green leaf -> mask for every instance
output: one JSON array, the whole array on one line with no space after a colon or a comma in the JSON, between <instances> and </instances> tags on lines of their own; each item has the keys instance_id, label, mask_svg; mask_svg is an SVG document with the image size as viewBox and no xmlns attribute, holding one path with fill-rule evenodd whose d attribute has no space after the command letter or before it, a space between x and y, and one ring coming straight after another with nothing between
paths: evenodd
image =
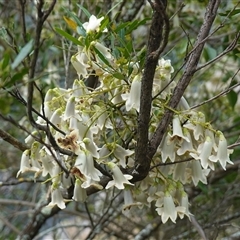
<instances>
[{"instance_id":1,"label":"green leaf","mask_svg":"<svg viewBox=\"0 0 240 240\"><path fill-rule=\"evenodd\" d=\"M138 27L138 20L134 20L136 21L131 22L128 27L127 30L126 34L128 34L132 32L132 31Z\"/></svg>"},{"instance_id":2,"label":"green leaf","mask_svg":"<svg viewBox=\"0 0 240 240\"><path fill-rule=\"evenodd\" d=\"M25 74L26 75L28 72L28 68L24 68L19 72L18 72L15 74L13 76L10 80L5 86L5 87L9 87L13 86L14 83L19 80L22 80Z\"/></svg>"},{"instance_id":3,"label":"green leaf","mask_svg":"<svg viewBox=\"0 0 240 240\"><path fill-rule=\"evenodd\" d=\"M235 91L231 90L227 95L230 105L233 109L234 109L234 108L236 104L238 99L238 95Z\"/></svg>"},{"instance_id":4,"label":"green leaf","mask_svg":"<svg viewBox=\"0 0 240 240\"><path fill-rule=\"evenodd\" d=\"M31 51L33 46L33 39L31 40L22 48L17 56L11 66L12 69L15 69L25 58Z\"/></svg>"},{"instance_id":5,"label":"green leaf","mask_svg":"<svg viewBox=\"0 0 240 240\"><path fill-rule=\"evenodd\" d=\"M3 27L1 27L0 30L0 38L4 39L4 41L8 42L8 35L6 29Z\"/></svg>"},{"instance_id":6,"label":"green leaf","mask_svg":"<svg viewBox=\"0 0 240 240\"><path fill-rule=\"evenodd\" d=\"M79 4L77 4L77 5L85 14L89 19L91 15L89 11L81 5Z\"/></svg>"},{"instance_id":7,"label":"green leaf","mask_svg":"<svg viewBox=\"0 0 240 240\"><path fill-rule=\"evenodd\" d=\"M110 15L108 14L111 13L118 5L122 4L122 1L120 1L114 5L106 14L106 15Z\"/></svg>"},{"instance_id":8,"label":"green leaf","mask_svg":"<svg viewBox=\"0 0 240 240\"><path fill-rule=\"evenodd\" d=\"M106 28L109 23L109 19L106 17L101 21L101 25L99 31L100 32L101 32Z\"/></svg>"},{"instance_id":9,"label":"green leaf","mask_svg":"<svg viewBox=\"0 0 240 240\"><path fill-rule=\"evenodd\" d=\"M9 64L10 58L10 54L7 52L6 52L3 57L2 66L2 70L4 70Z\"/></svg>"},{"instance_id":10,"label":"green leaf","mask_svg":"<svg viewBox=\"0 0 240 240\"><path fill-rule=\"evenodd\" d=\"M108 61L100 51L94 46L93 45L94 50L99 57L102 61L104 63L109 67L112 68L112 67Z\"/></svg>"},{"instance_id":11,"label":"green leaf","mask_svg":"<svg viewBox=\"0 0 240 240\"><path fill-rule=\"evenodd\" d=\"M229 10L224 13L219 13L220 16L228 16L229 18L240 13L240 9L238 9L240 8L236 9L232 11Z\"/></svg>"},{"instance_id":12,"label":"green leaf","mask_svg":"<svg viewBox=\"0 0 240 240\"><path fill-rule=\"evenodd\" d=\"M72 42L77 45L83 46L82 42L81 42L77 39L63 30L59 28L55 28L56 32L63 36L64 37Z\"/></svg>"},{"instance_id":13,"label":"green leaf","mask_svg":"<svg viewBox=\"0 0 240 240\"><path fill-rule=\"evenodd\" d=\"M113 73L113 77L114 77L121 80L124 79L124 75L118 72L114 72L116 73Z\"/></svg>"},{"instance_id":14,"label":"green leaf","mask_svg":"<svg viewBox=\"0 0 240 240\"><path fill-rule=\"evenodd\" d=\"M150 18L146 18L140 21L138 20L136 20L132 22L131 23L128 27L126 33L127 34L133 33L131 32L136 29L141 25L145 25L148 20L150 20Z\"/></svg>"},{"instance_id":15,"label":"green leaf","mask_svg":"<svg viewBox=\"0 0 240 240\"><path fill-rule=\"evenodd\" d=\"M9 113L11 104L13 99L8 97L7 95L1 95L0 101L0 105L1 113L5 115L7 115Z\"/></svg>"},{"instance_id":16,"label":"green leaf","mask_svg":"<svg viewBox=\"0 0 240 240\"><path fill-rule=\"evenodd\" d=\"M201 182L200 183L199 181L198 186L202 191L203 193L207 194L208 192L208 186L207 186Z\"/></svg>"},{"instance_id":17,"label":"green leaf","mask_svg":"<svg viewBox=\"0 0 240 240\"><path fill-rule=\"evenodd\" d=\"M126 26L130 23L127 22L125 23L119 24L114 31L117 32L118 32L122 29L126 28Z\"/></svg>"}]
</instances>

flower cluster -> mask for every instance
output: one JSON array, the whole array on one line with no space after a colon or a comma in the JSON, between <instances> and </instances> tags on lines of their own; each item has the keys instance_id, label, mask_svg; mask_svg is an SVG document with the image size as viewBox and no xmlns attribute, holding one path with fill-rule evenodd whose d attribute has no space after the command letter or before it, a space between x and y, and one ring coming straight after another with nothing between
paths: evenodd
<instances>
[{"instance_id":1,"label":"flower cluster","mask_svg":"<svg viewBox=\"0 0 240 240\"><path fill-rule=\"evenodd\" d=\"M54 88L47 91L37 123L47 126L55 141L61 149L72 153L66 154L50 146L50 139L42 132L35 131L24 141L32 147L22 154L21 165L17 175L29 171L35 172L35 177L41 176L48 177L51 182L51 200L49 207L57 205L61 209L65 208L64 191L74 183L74 191L72 200L85 202L87 198L86 189L92 186L98 189L104 188L99 184L104 173L101 169L107 169L112 178L104 189L114 187L124 190L125 204L124 211L132 206L150 206L150 202L155 202L156 210L164 223L170 218L174 223L178 215L181 219L185 215L190 218L191 214L188 208L188 197L184 189L184 184L193 182L196 186L199 181L206 184L209 171L214 169L217 162L225 169L227 163L231 163L229 156L230 152L227 148L226 140L222 132L214 130L212 126L206 122L204 114L190 109L186 100L182 98L175 113L171 124L167 130L165 135L152 162L152 167L148 177L140 183L134 185L131 181L132 175L123 174L120 168L127 168L133 165L136 140L137 117L139 112L142 71L138 63L134 63L121 56L121 60L99 40L100 33L107 32L107 28L101 26L104 19L91 16L88 23L81 24L85 31L84 36L80 36L79 41L83 44L78 47L78 52L72 56L71 61L80 78L75 80L71 89ZM169 60L160 59L155 73L152 93L153 97L149 138L156 128L163 114L165 104L175 86L175 82L171 82L171 75L174 70ZM90 89L85 82L91 77L97 79L96 87ZM163 166L159 165L170 161L175 164ZM38 142L39 138L44 139L44 144Z\"/></svg>"}]
</instances>

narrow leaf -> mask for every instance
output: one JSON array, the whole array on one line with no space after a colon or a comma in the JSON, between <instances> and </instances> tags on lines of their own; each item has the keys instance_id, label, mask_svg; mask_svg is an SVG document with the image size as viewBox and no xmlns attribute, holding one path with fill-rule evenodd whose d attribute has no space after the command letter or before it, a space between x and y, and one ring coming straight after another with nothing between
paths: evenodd
<instances>
[{"instance_id":1,"label":"narrow leaf","mask_svg":"<svg viewBox=\"0 0 240 240\"><path fill-rule=\"evenodd\" d=\"M89 19L91 15L89 11L81 5L77 4L77 5L85 14Z\"/></svg>"},{"instance_id":2,"label":"narrow leaf","mask_svg":"<svg viewBox=\"0 0 240 240\"><path fill-rule=\"evenodd\" d=\"M10 59L10 55L7 51L4 55L2 65L2 70L3 70L8 66Z\"/></svg>"},{"instance_id":3,"label":"narrow leaf","mask_svg":"<svg viewBox=\"0 0 240 240\"><path fill-rule=\"evenodd\" d=\"M121 80L124 79L124 75L118 72L114 72L116 73L113 73L113 77L114 77Z\"/></svg>"},{"instance_id":4,"label":"narrow leaf","mask_svg":"<svg viewBox=\"0 0 240 240\"><path fill-rule=\"evenodd\" d=\"M76 22L71 19L64 16L65 17L63 17L68 26L75 31L76 31L77 26Z\"/></svg>"},{"instance_id":5,"label":"narrow leaf","mask_svg":"<svg viewBox=\"0 0 240 240\"><path fill-rule=\"evenodd\" d=\"M63 30L59 28L55 28L56 32L57 32L61 35L67 39L71 41L77 45L79 45L83 46L83 45L78 39L74 38L74 37Z\"/></svg>"},{"instance_id":6,"label":"narrow leaf","mask_svg":"<svg viewBox=\"0 0 240 240\"><path fill-rule=\"evenodd\" d=\"M28 68L24 68L19 72L18 72L15 74L13 76L10 80L10 81L6 83L5 87L12 87L15 82L23 79L23 78L28 72Z\"/></svg>"},{"instance_id":7,"label":"narrow leaf","mask_svg":"<svg viewBox=\"0 0 240 240\"><path fill-rule=\"evenodd\" d=\"M238 95L235 91L231 90L233 91L230 91L227 95L229 102L232 108L233 110L236 104L238 99Z\"/></svg>"},{"instance_id":8,"label":"narrow leaf","mask_svg":"<svg viewBox=\"0 0 240 240\"><path fill-rule=\"evenodd\" d=\"M31 51L33 46L33 39L31 40L22 48L14 61L11 66L13 70L14 69L15 69L25 58Z\"/></svg>"},{"instance_id":9,"label":"narrow leaf","mask_svg":"<svg viewBox=\"0 0 240 240\"><path fill-rule=\"evenodd\" d=\"M102 62L106 64L107 66L112 68L112 67L108 61L100 51L95 47L94 46L94 50L99 57L102 61Z\"/></svg>"}]
</instances>

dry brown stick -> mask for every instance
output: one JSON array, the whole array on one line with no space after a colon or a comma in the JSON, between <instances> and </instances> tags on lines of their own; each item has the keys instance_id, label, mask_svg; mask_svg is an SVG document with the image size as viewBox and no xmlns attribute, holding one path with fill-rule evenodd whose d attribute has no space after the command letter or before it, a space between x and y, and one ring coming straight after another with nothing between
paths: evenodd
<instances>
[{"instance_id":1,"label":"dry brown stick","mask_svg":"<svg viewBox=\"0 0 240 240\"><path fill-rule=\"evenodd\" d=\"M22 151L26 151L24 150L28 149L28 146L25 144L19 141L15 138L9 134L5 131L1 129L0 130L0 138L1 138L5 141L9 143L16 148Z\"/></svg>"}]
</instances>

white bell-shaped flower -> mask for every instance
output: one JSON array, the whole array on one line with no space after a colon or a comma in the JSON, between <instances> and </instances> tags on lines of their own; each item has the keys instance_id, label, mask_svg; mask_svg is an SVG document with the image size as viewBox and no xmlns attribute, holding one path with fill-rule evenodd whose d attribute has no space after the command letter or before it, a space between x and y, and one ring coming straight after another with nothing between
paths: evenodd
<instances>
[{"instance_id":1,"label":"white bell-shaped flower","mask_svg":"<svg viewBox=\"0 0 240 240\"><path fill-rule=\"evenodd\" d=\"M29 171L31 171L30 160L30 150L25 150L22 155L21 159L20 168L18 172L17 171L17 176L15 177L19 178L17 177L22 173Z\"/></svg>"},{"instance_id":2,"label":"white bell-shaped flower","mask_svg":"<svg viewBox=\"0 0 240 240\"><path fill-rule=\"evenodd\" d=\"M193 182L196 187L199 181L200 181L205 184L207 184L207 180L206 175L207 177L210 171L210 169L202 169L199 160L194 160L190 162L189 161L188 166L191 170L191 177Z\"/></svg>"},{"instance_id":3,"label":"white bell-shaped flower","mask_svg":"<svg viewBox=\"0 0 240 240\"><path fill-rule=\"evenodd\" d=\"M178 216L179 214L180 219L184 219L183 218L185 214L189 219L191 222L191 217L192 215L189 210L189 205L188 196L184 190L182 186L182 189L179 189L180 191L178 200L180 205L182 209L182 211L178 211Z\"/></svg>"},{"instance_id":4,"label":"white bell-shaped flower","mask_svg":"<svg viewBox=\"0 0 240 240\"><path fill-rule=\"evenodd\" d=\"M53 172L52 171L54 167L53 160L51 158L46 152L44 148L43 147L40 151L40 155L42 163L43 173L42 172L43 177L47 176L47 174L53 175Z\"/></svg>"},{"instance_id":5,"label":"white bell-shaped flower","mask_svg":"<svg viewBox=\"0 0 240 240\"><path fill-rule=\"evenodd\" d=\"M83 81L84 80L79 80L75 79L73 83L73 95L75 98L79 98L83 96L85 96L89 94L89 90L88 89Z\"/></svg>"},{"instance_id":6,"label":"white bell-shaped flower","mask_svg":"<svg viewBox=\"0 0 240 240\"><path fill-rule=\"evenodd\" d=\"M202 124L205 124L205 116L202 112L198 112L198 113L192 111L191 114L191 116L188 122L184 124L183 128L184 127L193 131L193 135L196 141L197 139L197 141L204 135L203 133L203 129Z\"/></svg>"},{"instance_id":7,"label":"white bell-shaped flower","mask_svg":"<svg viewBox=\"0 0 240 240\"><path fill-rule=\"evenodd\" d=\"M190 152L194 150L193 146L192 141L191 135L188 129L185 128L183 129L184 135L186 138L187 139L183 139L183 140L180 147L177 151L177 155L181 155L180 156L186 153L186 152Z\"/></svg>"},{"instance_id":8,"label":"white bell-shaped flower","mask_svg":"<svg viewBox=\"0 0 240 240\"><path fill-rule=\"evenodd\" d=\"M112 173L113 180L109 181L106 187L105 188L107 189L113 186L114 186L119 189L125 189L124 184L133 185L135 184L130 183L128 180L132 179L132 176L127 174L123 174L119 168L115 163L111 162L110 162L106 164L110 169Z\"/></svg>"},{"instance_id":9,"label":"white bell-shaped flower","mask_svg":"<svg viewBox=\"0 0 240 240\"><path fill-rule=\"evenodd\" d=\"M87 71L90 66L88 63L88 59L85 53L84 52L80 52L76 54L71 57L71 62L73 66L77 72L80 77L86 78L88 75L88 71Z\"/></svg>"},{"instance_id":10,"label":"white bell-shaped flower","mask_svg":"<svg viewBox=\"0 0 240 240\"><path fill-rule=\"evenodd\" d=\"M209 158L212 152L213 146L212 140L211 138L207 136L204 143L199 145L197 152L199 153L195 154L197 153L190 153L190 154L195 160L199 159L203 168L206 169L207 169L209 165L211 167L212 165L210 161L209 162Z\"/></svg>"},{"instance_id":11,"label":"white bell-shaped flower","mask_svg":"<svg viewBox=\"0 0 240 240\"><path fill-rule=\"evenodd\" d=\"M230 160L229 155L230 152L227 148L227 143L226 139L223 134L222 132L218 131L218 135L219 141L216 155L210 156L210 160L213 161L219 161L223 169L226 170L226 164L228 163L232 164L234 163Z\"/></svg>"},{"instance_id":12,"label":"white bell-shaped flower","mask_svg":"<svg viewBox=\"0 0 240 240\"><path fill-rule=\"evenodd\" d=\"M82 183L80 179L76 179L75 182L74 189L74 193L72 199L79 202L85 202L87 197L86 188L85 190L82 186L81 187Z\"/></svg>"},{"instance_id":13,"label":"white bell-shaped flower","mask_svg":"<svg viewBox=\"0 0 240 240\"><path fill-rule=\"evenodd\" d=\"M99 18L95 17L97 16L91 15L89 19L89 22L87 22L83 23L83 27L86 31L87 33L94 32L94 31L98 32L101 24L101 21L105 18L103 17Z\"/></svg>"},{"instance_id":14,"label":"white bell-shaped flower","mask_svg":"<svg viewBox=\"0 0 240 240\"><path fill-rule=\"evenodd\" d=\"M182 129L181 123L178 115L174 115L172 123L173 129L173 133L171 137L171 139L174 139L172 140L176 139L180 141L184 140L183 139L188 142L190 142L190 140L185 136L184 135Z\"/></svg>"},{"instance_id":15,"label":"white bell-shaped flower","mask_svg":"<svg viewBox=\"0 0 240 240\"><path fill-rule=\"evenodd\" d=\"M98 51L102 53L102 54L105 58L110 60L111 59L112 59L111 51L110 49L106 47L102 44L98 42L92 42L92 44ZM101 61L100 58L99 60Z\"/></svg>"},{"instance_id":16,"label":"white bell-shaped flower","mask_svg":"<svg viewBox=\"0 0 240 240\"><path fill-rule=\"evenodd\" d=\"M63 120L65 121L70 118L75 116L75 96L74 98L73 96L69 98L67 102L65 111L63 116Z\"/></svg>"},{"instance_id":17,"label":"white bell-shaped flower","mask_svg":"<svg viewBox=\"0 0 240 240\"><path fill-rule=\"evenodd\" d=\"M161 152L162 162L165 163L169 157L172 163L173 162L175 161L175 155L176 157L175 150L175 141L171 141L171 136L168 132L163 138L159 148L160 148Z\"/></svg>"},{"instance_id":18,"label":"white bell-shaped flower","mask_svg":"<svg viewBox=\"0 0 240 240\"><path fill-rule=\"evenodd\" d=\"M56 187L54 183L53 184L51 190L51 202L46 206L51 207L53 207L57 205L60 209L62 209L66 208L66 206L60 190L57 186Z\"/></svg>"},{"instance_id":19,"label":"white bell-shaped flower","mask_svg":"<svg viewBox=\"0 0 240 240\"><path fill-rule=\"evenodd\" d=\"M93 157L98 158L99 158L99 154L98 150L99 150L96 144L93 140L88 138L84 138L83 141L82 146L83 144L83 147L89 151Z\"/></svg>"},{"instance_id":20,"label":"white bell-shaped flower","mask_svg":"<svg viewBox=\"0 0 240 240\"><path fill-rule=\"evenodd\" d=\"M75 167L79 169L81 172L81 173L95 181L100 181L100 176L102 175L100 171L94 167L94 161L92 156L91 153L86 150L82 151L80 151L76 159L75 163Z\"/></svg>"},{"instance_id":21,"label":"white bell-shaped flower","mask_svg":"<svg viewBox=\"0 0 240 240\"><path fill-rule=\"evenodd\" d=\"M185 184L187 181L187 176L186 169L187 163L185 162L180 162L182 163L177 163L174 165L173 178L175 181L179 181L177 180L181 181L181 183Z\"/></svg>"},{"instance_id":22,"label":"white bell-shaped flower","mask_svg":"<svg viewBox=\"0 0 240 240\"><path fill-rule=\"evenodd\" d=\"M141 79L140 75L136 75L133 80L131 86L130 93L124 94L121 95L124 101L125 100L126 100L125 107L126 105L126 110L129 111L133 108L137 110L139 112L140 105L140 101L141 83Z\"/></svg>"},{"instance_id":23,"label":"white bell-shaped flower","mask_svg":"<svg viewBox=\"0 0 240 240\"><path fill-rule=\"evenodd\" d=\"M118 159L121 166L125 168L126 166L126 157L131 155L135 152L133 151L128 149L124 149L124 148L117 144L116 143L113 153L116 159Z\"/></svg>"},{"instance_id":24,"label":"white bell-shaped flower","mask_svg":"<svg viewBox=\"0 0 240 240\"><path fill-rule=\"evenodd\" d=\"M176 223L177 215L177 210L172 197L170 194L165 194L165 195L163 199L163 207L156 208L157 213L161 216L162 222L162 223L166 223L169 218L173 221L172 222Z\"/></svg>"}]
</instances>

